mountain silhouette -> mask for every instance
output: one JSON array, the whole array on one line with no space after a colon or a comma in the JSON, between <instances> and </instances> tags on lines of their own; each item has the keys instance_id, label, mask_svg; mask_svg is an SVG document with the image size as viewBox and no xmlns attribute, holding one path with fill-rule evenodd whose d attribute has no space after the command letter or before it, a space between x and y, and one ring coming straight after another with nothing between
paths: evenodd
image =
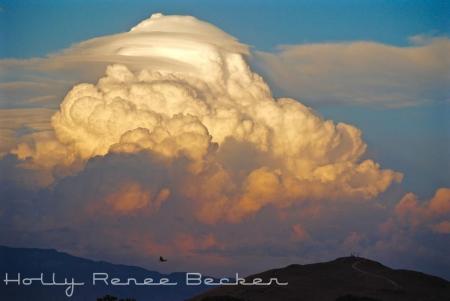
<instances>
[{"instance_id":1,"label":"mountain silhouette","mask_svg":"<svg viewBox=\"0 0 450 301\"><path fill-rule=\"evenodd\" d=\"M263 279L278 278L280 282L288 282L288 286L230 286L213 288L205 286L185 286L185 273L174 273L166 275L138 267L114 264L102 261L95 261L74 256L54 250L45 249L15 248L0 246L0 300L43 300L47 301L58 300L96 300L104 296L115 296L120 299L131 299L140 301L153 300L175 301L180 300L205 301L263 301L267 300L326 301L389 301L393 300L408 301L450 301L450 282L441 278L414 271L392 269L372 260L354 256L341 258L328 262L302 265L294 264L283 268L271 270L246 277L247 282L257 277ZM125 286L96 286L88 285L76 288L74 294L70 299L65 295L63 287L47 287L39 285L24 286L6 285L3 280L6 272L11 276L19 274L38 277L40 273L50 274L55 272L59 279L67 277L90 283L94 271L107 273L112 277L124 278L131 277L141 279L150 277L156 279L166 277L178 283L178 286L159 286L147 287Z\"/></svg>"},{"instance_id":2,"label":"mountain silhouette","mask_svg":"<svg viewBox=\"0 0 450 301\"><path fill-rule=\"evenodd\" d=\"M68 254L49 249L15 248L0 246L0 300L16 301L32 300L53 301L69 300L77 301L86 300L93 301L108 295L127 300L127 298L142 301L172 301L185 300L211 287L201 286L185 286L185 273L174 273L166 275L138 267L114 264L102 261L96 261L73 256ZM4 285L5 273L11 278L17 277L17 273L21 273L21 277L39 277L41 272L51 277L52 272L57 275L57 280L64 280L64 277L73 278L86 283L86 285L75 288L73 296L69 299L65 294L65 287L34 285L28 286ZM92 273L99 272L108 273L110 278L117 277L123 279L134 277L141 280L150 277L156 279L165 277L177 282L178 286L120 286L92 285Z\"/></svg>"},{"instance_id":3,"label":"mountain silhouette","mask_svg":"<svg viewBox=\"0 0 450 301\"><path fill-rule=\"evenodd\" d=\"M406 301L450 301L450 282L437 277L414 271L392 269L372 260L359 257L352 256L337 259L329 262L301 265L295 264L283 268L270 270L262 273L249 276L245 278L247 282L255 278L261 278L266 281L273 277L277 278L282 282L288 282L288 286L224 286L211 289L189 300L192 301L250 301L281 300L288 301L292 300L301 301L389 301L393 300Z\"/></svg>"}]
</instances>

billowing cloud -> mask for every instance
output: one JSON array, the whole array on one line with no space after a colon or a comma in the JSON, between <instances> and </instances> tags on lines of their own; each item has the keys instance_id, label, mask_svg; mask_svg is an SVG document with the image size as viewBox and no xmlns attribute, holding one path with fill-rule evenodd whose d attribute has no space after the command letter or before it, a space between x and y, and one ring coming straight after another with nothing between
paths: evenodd
<instances>
[{"instance_id":1,"label":"billowing cloud","mask_svg":"<svg viewBox=\"0 0 450 301\"><path fill-rule=\"evenodd\" d=\"M450 50L450 40L446 38L428 39L422 36L411 38L412 45L404 47L388 45L374 42L364 41L341 43L328 43L280 46L278 53L256 52L258 65L263 69L266 76L284 93L291 96L298 97L312 105L331 104L369 105L379 107L401 107L424 104L446 102L450 101L450 92L448 88L450 84L450 60L448 54Z\"/></svg>"},{"instance_id":2,"label":"billowing cloud","mask_svg":"<svg viewBox=\"0 0 450 301\"><path fill-rule=\"evenodd\" d=\"M142 210L146 208L149 208L153 210L157 210L161 205L168 197L170 195L170 191L167 189L163 189L157 193L152 196L151 192L146 189L135 183L122 183L117 191L109 195L105 199L105 203L109 206L111 206L113 210L122 214L126 214L131 213L138 210Z\"/></svg>"},{"instance_id":3,"label":"billowing cloud","mask_svg":"<svg viewBox=\"0 0 450 301\"><path fill-rule=\"evenodd\" d=\"M370 246L366 247L366 252L372 253L388 262L397 262L397 264L413 266L416 265L423 269L427 266L433 266L434 273L438 273L448 278L447 272L450 262L448 256L450 249L450 240L448 240L450 220L450 188L443 187L436 190L434 194L425 200L412 193L407 193L391 208L386 211L387 214L385 222L381 223L378 228L379 235L372 234Z\"/></svg>"},{"instance_id":4,"label":"billowing cloud","mask_svg":"<svg viewBox=\"0 0 450 301\"><path fill-rule=\"evenodd\" d=\"M77 84L68 92L51 121L53 132L29 137L12 150L30 168L49 170L64 168L78 170L90 159L112 153L135 154L145 152L163 162L168 174L167 183L152 194L163 194L155 197L135 186L127 186L106 200L115 211L131 211L155 203L149 200L157 198L158 205L169 196L168 190L182 196L193 205L197 218L210 224L220 220L236 222L270 205L281 208L306 200L320 200L367 199L375 197L388 188L392 182L401 181L402 175L391 170L384 170L372 160L362 158L367 148L361 137L361 131L351 125L325 120L312 110L295 100L286 98L274 99L268 86L258 74L252 72L245 59L247 48L225 33L211 25L191 17L154 15L126 33L90 40L72 48L63 55L65 60L78 55L95 60L101 55L117 57L124 63L107 66L106 73L96 84ZM247 162L241 164L243 153ZM188 163L180 165L182 159Z\"/></svg>"},{"instance_id":5,"label":"billowing cloud","mask_svg":"<svg viewBox=\"0 0 450 301\"><path fill-rule=\"evenodd\" d=\"M326 120L311 108L294 99L273 97L268 85L247 63L249 52L246 46L214 26L191 17L155 15L125 33L92 39L45 58L26 61L0 61L0 67L17 68L22 64L25 70L52 75L55 79L32 84L34 79L8 82L0 86L0 91L8 92L1 105L9 109L17 101L16 109L0 110L1 128L0 193L1 244L53 247L79 255L173 271L195 269L221 275L238 271L248 273L283 265L329 259L355 252L397 266L417 268L417 258L439 259L445 271L440 275L448 275L450 244L442 238L449 234L449 188L442 188L426 200L410 193L394 198L401 201L391 207L389 200L393 194L404 194L399 187L383 194L394 182L401 180L401 173L382 168L367 155L362 132L353 125ZM412 61L419 50L426 54L438 40L415 41L423 46L410 47ZM171 259L163 267L151 265L161 254ZM400 62L406 48L393 47L398 53ZM32 97L35 89L43 89L36 100ZM24 89L25 101L14 93ZM38 97L62 93L60 98ZM369 52L361 61L373 59ZM52 93L53 86L58 86L59 93Z\"/></svg>"},{"instance_id":6,"label":"billowing cloud","mask_svg":"<svg viewBox=\"0 0 450 301\"><path fill-rule=\"evenodd\" d=\"M396 222L402 226L410 227L412 229L416 229L422 227L426 227L438 233L450 233L449 229L450 221L450 188L439 188L430 200L424 202L420 201L416 195L412 193L406 194L398 203L395 208L395 212L394 219L389 222L390 223Z\"/></svg>"}]
</instances>

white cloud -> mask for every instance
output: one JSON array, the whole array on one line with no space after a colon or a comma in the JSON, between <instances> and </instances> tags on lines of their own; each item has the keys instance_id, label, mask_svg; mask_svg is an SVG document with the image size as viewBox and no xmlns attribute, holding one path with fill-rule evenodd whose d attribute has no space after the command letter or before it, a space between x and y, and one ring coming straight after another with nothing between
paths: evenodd
<instances>
[{"instance_id":1,"label":"white cloud","mask_svg":"<svg viewBox=\"0 0 450 301\"><path fill-rule=\"evenodd\" d=\"M450 57L450 40L446 38L428 39L422 36L412 37L413 46L399 47L373 42L366 42L362 41L343 43L330 43L281 46L277 53L257 52L258 64L265 70L265 74L285 93L314 105L331 104L372 105L378 107L400 107L439 102L446 102L450 100Z\"/></svg>"},{"instance_id":2,"label":"white cloud","mask_svg":"<svg viewBox=\"0 0 450 301\"><path fill-rule=\"evenodd\" d=\"M172 178L165 187L182 195L191 201L199 219L209 223L221 220L236 222L268 205L283 207L305 200L336 199L370 199L386 190L393 182L401 180L402 174L389 170L382 170L379 165L371 160L361 160L367 147L361 138L361 131L351 125L324 120L311 109L292 99L274 99L268 86L258 74L252 72L245 60L247 48L222 31L192 17L156 15L133 28L130 32L91 40L80 44L60 55L65 62L74 57L99 59L110 54L130 64L116 64L108 66L106 73L95 85L86 83L75 85L64 98L59 110L52 118L53 135L36 135L34 141L20 143L13 151L21 160L29 160L27 167L51 169L59 165L70 165L114 152L133 154L144 151L163 158ZM230 152L236 147L258 154L246 168L234 163L238 158L228 157L228 163L223 161L220 154L226 146ZM177 160L184 157L190 162L185 169L180 170ZM137 198L139 206L143 198Z\"/></svg>"},{"instance_id":3,"label":"white cloud","mask_svg":"<svg viewBox=\"0 0 450 301\"><path fill-rule=\"evenodd\" d=\"M3 106L23 109L0 110L0 145L4 153L11 148L18 157L6 156L0 161L2 172L0 214L4 220L2 243L45 245L96 256L118 256L117 260L149 265L149 256L168 254L170 270L212 267L233 272L239 269L282 265L297 261L321 260L360 250L370 256L401 248L403 252L395 258L406 258L423 246L413 240L410 221L419 220L418 227L431 235L448 234L448 189L439 189L432 201L422 203L415 195L408 195L414 201L398 207L389 224L383 225L390 235L386 240L377 240L376 226L391 213L377 202L356 202L375 197L401 178L401 174L381 167L367 157L360 130L351 125L325 120L310 108L292 99L274 99L266 82L251 70L246 62L247 48L219 29L191 17L155 15L131 32L86 41L68 50L42 59L0 61L0 67L27 75L11 79L0 85ZM426 250L442 253L442 258L447 259L446 245ZM415 43L428 47L437 42L416 38ZM58 107L58 111L37 109L33 106ZM333 75L337 68L330 59ZM309 86L302 86L302 92L308 93Z\"/></svg>"}]
</instances>

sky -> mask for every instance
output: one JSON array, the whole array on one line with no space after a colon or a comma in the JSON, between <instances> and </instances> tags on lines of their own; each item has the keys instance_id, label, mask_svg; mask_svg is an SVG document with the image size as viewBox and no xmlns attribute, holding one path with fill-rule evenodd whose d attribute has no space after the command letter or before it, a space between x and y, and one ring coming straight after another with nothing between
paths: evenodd
<instances>
[{"instance_id":1,"label":"sky","mask_svg":"<svg viewBox=\"0 0 450 301\"><path fill-rule=\"evenodd\" d=\"M94 1L90 3L83 1L3 1L1 20L2 28L8 27L8 31L2 31L2 38L6 40L1 49L1 57L25 58L45 55L67 47L74 43L97 36L126 31L139 20L146 18L153 12L163 12L167 14L193 15L203 20L210 22L248 44L259 50L272 50L279 45L321 42L368 40L397 45L407 45L409 37L420 34L431 35L448 35L450 26L448 17L449 5L446 1L284 1L230 1L213 3L206 1ZM41 34L46 36L45 44L39 41Z\"/></svg>"},{"instance_id":2,"label":"sky","mask_svg":"<svg viewBox=\"0 0 450 301\"><path fill-rule=\"evenodd\" d=\"M57 248L79 255L153 267L150 258L164 254L175 257L166 269L186 270L199 263L206 272L218 275L239 270L248 273L292 263L332 259L355 251L397 267L413 268L450 278L450 188L450 78L449 3L442 1L171 1L0 1L0 162L2 187L0 244Z\"/></svg>"}]
</instances>

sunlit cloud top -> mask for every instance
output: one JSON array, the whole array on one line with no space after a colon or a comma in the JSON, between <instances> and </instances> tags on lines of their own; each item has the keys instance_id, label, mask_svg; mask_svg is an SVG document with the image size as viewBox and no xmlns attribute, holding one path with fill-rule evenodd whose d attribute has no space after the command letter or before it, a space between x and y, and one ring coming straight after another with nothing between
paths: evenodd
<instances>
[{"instance_id":1,"label":"sunlit cloud top","mask_svg":"<svg viewBox=\"0 0 450 301\"><path fill-rule=\"evenodd\" d=\"M25 167L51 170L60 166L77 169L89 159L113 153L131 154L145 152L164 161L169 177L167 182L140 196L165 194L164 200L170 195L181 195L194 204L196 209L195 215L204 222L214 222L218 220L237 221L269 205L284 207L306 200L337 199L371 199L384 191L394 182L401 180L402 174L389 170L384 170L374 161L362 158L367 148L361 137L361 131L351 125L324 120L311 109L292 99L274 99L268 86L260 76L252 71L245 60L246 47L215 27L191 17L156 14L139 24L127 33L95 39L76 46L59 56L64 61L76 56L95 60L103 53L109 53L113 56L139 58L139 64L132 60L128 66L116 64L108 66L106 73L95 85L86 83L73 86L52 118L53 131L45 135L31 135L10 151L26 162ZM246 165L242 165L239 156L252 156ZM187 164L181 169L178 160L187 159ZM121 208L113 198L108 198L115 208Z\"/></svg>"}]
</instances>

